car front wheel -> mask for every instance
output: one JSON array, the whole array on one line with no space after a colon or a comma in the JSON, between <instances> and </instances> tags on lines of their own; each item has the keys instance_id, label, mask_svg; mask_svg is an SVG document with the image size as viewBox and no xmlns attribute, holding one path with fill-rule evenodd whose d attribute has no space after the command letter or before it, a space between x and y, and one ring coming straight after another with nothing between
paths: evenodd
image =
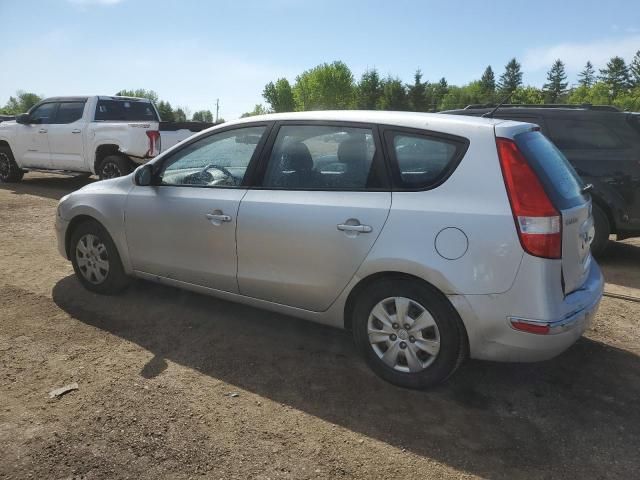
<instances>
[{"instance_id":1,"label":"car front wheel","mask_svg":"<svg viewBox=\"0 0 640 480\"><path fill-rule=\"evenodd\" d=\"M456 311L442 294L430 286L417 281L405 279L383 280L372 285L357 299L352 323L355 342L362 355L374 372L387 381L406 388L425 389L444 381L454 372L467 356L467 339L464 327Z\"/></svg>"},{"instance_id":2,"label":"car front wheel","mask_svg":"<svg viewBox=\"0 0 640 480\"><path fill-rule=\"evenodd\" d=\"M87 221L78 226L72 234L70 246L70 257L76 276L85 288L96 293L107 294L117 293L127 285L128 279L124 271L118 252L112 239L104 227L95 221Z\"/></svg>"}]
</instances>

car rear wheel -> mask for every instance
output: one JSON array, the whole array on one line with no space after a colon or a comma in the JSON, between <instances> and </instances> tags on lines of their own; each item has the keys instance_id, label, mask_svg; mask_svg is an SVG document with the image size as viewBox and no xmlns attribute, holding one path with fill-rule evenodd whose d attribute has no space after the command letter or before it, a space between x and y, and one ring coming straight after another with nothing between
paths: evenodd
<instances>
[{"instance_id":1,"label":"car rear wheel","mask_svg":"<svg viewBox=\"0 0 640 480\"><path fill-rule=\"evenodd\" d=\"M374 372L387 381L406 388L425 389L444 381L454 372L467 356L467 339L465 330L457 313L443 295L432 287L409 279L382 280L373 285L357 298L352 325L355 342L360 352Z\"/></svg>"},{"instance_id":2,"label":"car rear wheel","mask_svg":"<svg viewBox=\"0 0 640 480\"><path fill-rule=\"evenodd\" d=\"M594 238L591 244L591 253L596 256L603 254L608 244L611 231L610 223L606 214L597 204L593 204L592 208L595 230Z\"/></svg>"},{"instance_id":3,"label":"car rear wheel","mask_svg":"<svg viewBox=\"0 0 640 480\"><path fill-rule=\"evenodd\" d=\"M88 221L78 226L71 236L69 255L77 278L86 289L101 294L113 294L122 290L128 283L128 279L124 271L118 252L112 239L104 227L95 221Z\"/></svg>"},{"instance_id":4,"label":"car rear wheel","mask_svg":"<svg viewBox=\"0 0 640 480\"><path fill-rule=\"evenodd\" d=\"M120 155L108 155L100 163L97 171L100 180L115 178L127 175L132 171L132 165L129 159Z\"/></svg>"},{"instance_id":5,"label":"car rear wheel","mask_svg":"<svg viewBox=\"0 0 640 480\"><path fill-rule=\"evenodd\" d=\"M21 181L25 172L21 170L15 161L14 157L10 148L6 147L0 147L0 182L7 183L12 183Z\"/></svg>"}]
</instances>

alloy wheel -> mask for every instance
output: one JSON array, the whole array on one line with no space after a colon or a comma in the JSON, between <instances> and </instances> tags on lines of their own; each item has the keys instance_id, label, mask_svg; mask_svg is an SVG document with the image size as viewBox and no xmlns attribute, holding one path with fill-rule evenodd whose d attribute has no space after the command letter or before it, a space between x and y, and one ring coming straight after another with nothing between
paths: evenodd
<instances>
[{"instance_id":1,"label":"alloy wheel","mask_svg":"<svg viewBox=\"0 0 640 480\"><path fill-rule=\"evenodd\" d=\"M421 371L429 367L435 360L440 350L440 333L433 317L426 308L419 303L411 299L403 297L390 297L381 301L374 306L369 316L367 324L367 331L370 344L374 352L387 366L404 373L413 373Z\"/></svg>"},{"instance_id":2,"label":"alloy wheel","mask_svg":"<svg viewBox=\"0 0 640 480\"><path fill-rule=\"evenodd\" d=\"M103 166L101 173L101 179L107 179L116 178L122 176L122 173L119 167L115 163L109 162Z\"/></svg>"},{"instance_id":3,"label":"alloy wheel","mask_svg":"<svg viewBox=\"0 0 640 480\"><path fill-rule=\"evenodd\" d=\"M86 234L81 237L76 246L76 259L79 270L85 279L91 283L97 285L104 282L109 272L109 261L107 249L102 241L96 235L90 234Z\"/></svg>"},{"instance_id":4,"label":"alloy wheel","mask_svg":"<svg viewBox=\"0 0 640 480\"><path fill-rule=\"evenodd\" d=\"M0 179L5 179L9 177L11 167L9 158L7 154L3 152L0 152Z\"/></svg>"}]
</instances>

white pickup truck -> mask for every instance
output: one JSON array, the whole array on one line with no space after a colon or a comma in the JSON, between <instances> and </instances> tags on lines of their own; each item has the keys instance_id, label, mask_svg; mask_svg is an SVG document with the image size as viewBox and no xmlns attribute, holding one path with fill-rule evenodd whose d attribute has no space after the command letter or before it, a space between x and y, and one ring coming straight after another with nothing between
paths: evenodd
<instances>
[{"instance_id":1,"label":"white pickup truck","mask_svg":"<svg viewBox=\"0 0 640 480\"><path fill-rule=\"evenodd\" d=\"M96 174L101 179L111 178L127 174L135 167L160 153L162 142L165 149L193 134L193 130L172 128L161 140L160 119L154 104L149 99L114 96L79 96L75 97L55 97L46 99L31 108L28 113L18 115L14 121L0 122L0 182L19 182L26 171L48 171L91 175Z\"/></svg>"}]
</instances>

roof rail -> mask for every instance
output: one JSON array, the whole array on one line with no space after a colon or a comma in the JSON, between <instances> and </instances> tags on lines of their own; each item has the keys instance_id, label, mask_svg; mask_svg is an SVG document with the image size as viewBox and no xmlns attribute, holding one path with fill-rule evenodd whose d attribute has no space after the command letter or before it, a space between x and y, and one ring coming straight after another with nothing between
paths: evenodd
<instances>
[{"instance_id":1,"label":"roof rail","mask_svg":"<svg viewBox=\"0 0 640 480\"><path fill-rule=\"evenodd\" d=\"M555 108L578 109L584 109L600 111L605 111L620 112L620 109L611 105L594 105L586 103L584 104L505 104L500 106L499 108L519 108L517 107L526 108ZM495 108L496 104L470 104L465 107L464 110L470 109Z\"/></svg>"}]
</instances>

